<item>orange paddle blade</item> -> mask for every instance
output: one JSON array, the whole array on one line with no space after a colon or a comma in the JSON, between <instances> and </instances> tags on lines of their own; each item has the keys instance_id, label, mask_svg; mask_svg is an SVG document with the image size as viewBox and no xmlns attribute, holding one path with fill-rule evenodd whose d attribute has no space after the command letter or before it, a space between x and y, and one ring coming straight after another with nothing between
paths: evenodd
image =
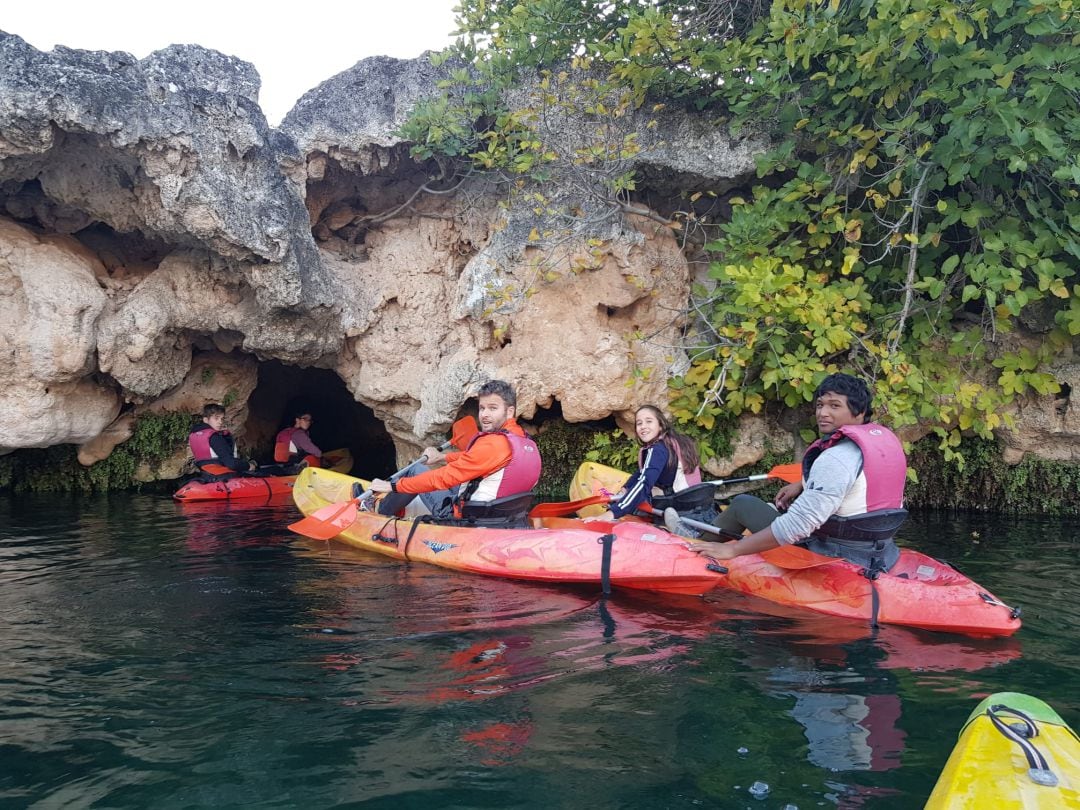
<instances>
[{"instance_id":1,"label":"orange paddle blade","mask_svg":"<svg viewBox=\"0 0 1080 810\"><path fill-rule=\"evenodd\" d=\"M347 502L331 504L288 526L290 530L316 540L328 540L338 535L355 522L358 511L358 505L356 499L351 499Z\"/></svg>"},{"instance_id":2,"label":"orange paddle blade","mask_svg":"<svg viewBox=\"0 0 1080 810\"><path fill-rule=\"evenodd\" d=\"M531 509L529 513L530 518L558 517L573 514L581 508L594 505L609 503L611 497L602 495L595 495L582 499L559 503L544 503L538 504Z\"/></svg>"},{"instance_id":3,"label":"orange paddle blade","mask_svg":"<svg viewBox=\"0 0 1080 810\"><path fill-rule=\"evenodd\" d=\"M797 462L788 464L774 466L768 473L769 477L783 480L789 483L795 483L802 480L802 464Z\"/></svg>"},{"instance_id":4,"label":"orange paddle blade","mask_svg":"<svg viewBox=\"0 0 1080 810\"><path fill-rule=\"evenodd\" d=\"M475 418L471 416L465 416L455 422L452 427L451 436L449 443L459 450L465 450L471 440L480 432Z\"/></svg>"}]
</instances>

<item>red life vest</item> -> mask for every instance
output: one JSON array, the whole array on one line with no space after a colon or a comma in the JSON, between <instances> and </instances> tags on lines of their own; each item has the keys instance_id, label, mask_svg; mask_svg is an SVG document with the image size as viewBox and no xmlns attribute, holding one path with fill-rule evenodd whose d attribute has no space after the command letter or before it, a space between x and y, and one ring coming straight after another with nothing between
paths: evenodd
<instances>
[{"instance_id":1,"label":"red life vest","mask_svg":"<svg viewBox=\"0 0 1080 810\"><path fill-rule=\"evenodd\" d=\"M196 463L211 461L217 457L210 444L211 437L216 434L231 438L229 431L216 431L212 428L208 426L200 430L189 433L189 446L195 459Z\"/></svg>"},{"instance_id":2,"label":"red life vest","mask_svg":"<svg viewBox=\"0 0 1080 810\"><path fill-rule=\"evenodd\" d=\"M871 512L884 509L897 509L902 507L906 472L906 460L901 442L891 430L874 422L860 425L847 425L816 441L808 448L802 462L804 482L808 480L813 463L822 452L846 438L855 442L861 450L863 459L863 472L866 482L866 511Z\"/></svg>"},{"instance_id":3,"label":"red life vest","mask_svg":"<svg viewBox=\"0 0 1080 810\"><path fill-rule=\"evenodd\" d=\"M213 462L218 457L212 448L210 443L211 437L217 434L224 436L231 442L231 434L227 431L215 431L212 427L207 426L200 430L189 433L189 447L193 454L196 466L201 470L216 475L230 475L235 472L228 467Z\"/></svg>"},{"instance_id":4,"label":"red life vest","mask_svg":"<svg viewBox=\"0 0 1080 810\"><path fill-rule=\"evenodd\" d=\"M533 489L539 480L541 469L541 457L536 443L529 436L523 436L504 430L477 433L469 443L467 450L481 437L498 434L504 436L511 445L512 457L508 464L484 477L473 480L463 489L465 500L489 501L509 496L527 493Z\"/></svg>"},{"instance_id":5,"label":"red life vest","mask_svg":"<svg viewBox=\"0 0 1080 810\"><path fill-rule=\"evenodd\" d=\"M274 459L276 463L284 463L289 462L297 450L292 444L292 434L298 428L292 427L287 427L278 432L275 440Z\"/></svg>"}]
</instances>

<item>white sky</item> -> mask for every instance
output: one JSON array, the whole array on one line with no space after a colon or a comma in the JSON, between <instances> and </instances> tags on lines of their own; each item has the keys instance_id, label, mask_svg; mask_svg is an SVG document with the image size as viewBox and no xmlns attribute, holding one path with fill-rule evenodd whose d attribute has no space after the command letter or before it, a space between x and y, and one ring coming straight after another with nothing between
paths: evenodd
<instances>
[{"instance_id":1,"label":"white sky","mask_svg":"<svg viewBox=\"0 0 1080 810\"><path fill-rule=\"evenodd\" d=\"M378 54L411 59L426 50L438 50L451 42L456 0L332 0L316 3L280 3L269 0L180 0L173 3L147 0L55 0L38 5L39 0L6 0L0 13L0 30L17 35L39 50L48 51L58 44L74 48L129 52L138 58L171 44L198 44L254 63L262 81L259 103L271 125L276 126L303 93L364 58Z\"/></svg>"}]
</instances>

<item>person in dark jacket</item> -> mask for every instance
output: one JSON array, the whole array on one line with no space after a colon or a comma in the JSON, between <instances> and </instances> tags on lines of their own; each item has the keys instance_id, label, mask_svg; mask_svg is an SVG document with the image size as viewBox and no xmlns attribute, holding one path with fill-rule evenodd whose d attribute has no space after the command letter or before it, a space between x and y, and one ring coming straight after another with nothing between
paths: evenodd
<instances>
[{"instance_id":1,"label":"person in dark jacket","mask_svg":"<svg viewBox=\"0 0 1080 810\"><path fill-rule=\"evenodd\" d=\"M211 403L203 407L202 416L203 421L191 429L188 440L196 465L200 471L215 476L226 476L254 470L258 467L255 462L237 456L235 442L230 432L224 429L225 421L225 408L219 404Z\"/></svg>"},{"instance_id":2,"label":"person in dark jacket","mask_svg":"<svg viewBox=\"0 0 1080 810\"><path fill-rule=\"evenodd\" d=\"M641 447L639 454L639 468L610 502L608 510L591 520L613 520L634 512L643 504L651 504L657 494L672 495L684 491L701 483L698 450L693 440L675 431L660 409L652 405L642 405L635 413L635 432ZM709 490L704 497L704 503L695 510L687 510L684 516L709 522L717 515L712 503L712 494ZM695 538L698 532L677 523L677 515L668 530Z\"/></svg>"}]
</instances>

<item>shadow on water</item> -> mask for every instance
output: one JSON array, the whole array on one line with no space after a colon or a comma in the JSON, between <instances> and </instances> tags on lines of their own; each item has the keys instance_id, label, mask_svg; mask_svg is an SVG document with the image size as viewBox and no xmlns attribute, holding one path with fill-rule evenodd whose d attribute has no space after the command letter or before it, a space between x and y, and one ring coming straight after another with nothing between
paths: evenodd
<instances>
[{"instance_id":1,"label":"shadow on water","mask_svg":"<svg viewBox=\"0 0 1080 810\"><path fill-rule=\"evenodd\" d=\"M4 617L0 708L0 804L14 806L190 807L194 806L581 807L914 807L924 802L962 724L978 697L1008 688L1040 695L1075 725L1080 716L1074 684L1080 668L1076 523L920 515L906 528L905 543L948 560L1006 600L1024 604L1025 628L1013 639L983 640L863 625L788 609L725 591L700 598L620 593L602 601L594 591L467 576L300 538L284 529L297 515L289 502L176 505L164 498L117 494L106 498L0 498L0 604ZM749 792L755 782L770 786L761 805Z\"/></svg>"}]
</instances>

